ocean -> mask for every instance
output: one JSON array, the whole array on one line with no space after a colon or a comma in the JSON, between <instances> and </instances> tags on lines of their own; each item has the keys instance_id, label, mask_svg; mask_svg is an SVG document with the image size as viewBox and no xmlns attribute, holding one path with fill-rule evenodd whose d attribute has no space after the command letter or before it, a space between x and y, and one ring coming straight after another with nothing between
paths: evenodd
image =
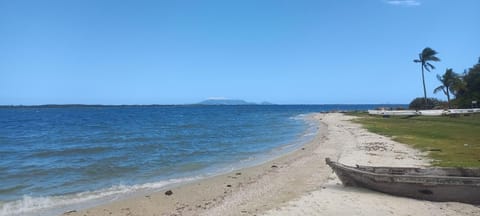
<instances>
[{"instance_id":1,"label":"ocean","mask_svg":"<svg viewBox=\"0 0 480 216\"><path fill-rule=\"evenodd\" d=\"M89 207L134 194L157 191L173 185L192 181L250 166L264 162L296 149L314 137L317 125L307 117L310 113L337 110L368 110L383 105L330 105L196 106L87 106L31 107L0 107L0 216L11 215L58 215L69 210Z\"/></svg>"}]
</instances>

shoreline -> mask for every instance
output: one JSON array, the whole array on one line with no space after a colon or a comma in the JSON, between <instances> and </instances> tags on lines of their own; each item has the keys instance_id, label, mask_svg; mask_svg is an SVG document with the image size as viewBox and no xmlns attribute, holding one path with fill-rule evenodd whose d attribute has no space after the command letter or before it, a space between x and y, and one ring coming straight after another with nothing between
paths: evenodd
<instances>
[{"instance_id":1,"label":"shoreline","mask_svg":"<svg viewBox=\"0 0 480 216\"><path fill-rule=\"evenodd\" d=\"M284 145L278 146L263 153L250 154L248 158L240 160L233 164L224 164L211 169L206 172L198 172L193 175L186 175L171 179L130 185L115 185L103 189L80 192L73 194L62 195L47 197L34 197L26 196L22 199L8 203L0 209L0 215L46 215L61 215L65 213L85 210L125 200L135 199L138 197L146 196L186 185L192 184L220 176L240 170L258 166L275 160L291 153L299 149L311 141L316 136L318 129L318 122L311 117L315 114L302 114L290 117L289 118L303 121L306 128L301 130L292 141L285 141Z\"/></svg>"},{"instance_id":2,"label":"shoreline","mask_svg":"<svg viewBox=\"0 0 480 216\"><path fill-rule=\"evenodd\" d=\"M280 190L280 185L274 183L270 184L267 180L272 178L272 174L277 173L280 171L285 172L286 165L290 164L309 155L312 160L311 151L317 148L320 139L325 139L326 125L318 121L318 114L311 114L311 117L317 126L315 137L295 150L266 161L260 164L249 167L239 169L234 171L181 184L173 185L157 192L143 194L138 196L134 196L103 204L90 208L78 211L73 209L64 213L63 215L127 215L128 213L144 215L178 215L197 215L202 213L209 214L206 210L213 211L214 208L219 208L221 204L225 205L224 200L229 200L238 194L242 194L242 199L246 198L245 193L252 184L257 184L262 183L265 187L264 194L268 191ZM285 202L305 191L306 190L300 190L294 194L292 189L283 196L277 197L281 202ZM257 213L265 211L276 206L269 203L272 202L266 202L260 206L257 206ZM310 176L312 172L305 170L301 170L304 176ZM232 212L232 215L237 215L248 210L241 210L237 213ZM173 194L169 196L165 195L165 192L171 190ZM256 190L254 196L252 193L250 200L257 197ZM313 190L316 186L312 185L309 190ZM291 184L296 189L297 184Z\"/></svg>"},{"instance_id":3,"label":"shoreline","mask_svg":"<svg viewBox=\"0 0 480 216\"><path fill-rule=\"evenodd\" d=\"M94 215L240 215L372 215L397 214L402 215L424 213L435 215L480 215L480 208L462 203L438 203L391 196L359 188L343 187L336 176L324 162L325 156L349 165L362 164L378 164L394 166L427 166L428 162L423 153L379 135L368 132L360 126L350 121L353 117L337 113L315 114L311 117L318 122L317 134L314 138L299 149L259 165L173 187L166 190L128 198L79 211L73 210L62 215Z\"/></svg>"}]
</instances>

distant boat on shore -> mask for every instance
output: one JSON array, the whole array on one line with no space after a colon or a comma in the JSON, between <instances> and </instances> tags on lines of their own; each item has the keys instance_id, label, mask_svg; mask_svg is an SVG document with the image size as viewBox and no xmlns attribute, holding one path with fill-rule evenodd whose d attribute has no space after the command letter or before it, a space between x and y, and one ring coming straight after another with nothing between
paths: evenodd
<instances>
[{"instance_id":1,"label":"distant boat on shore","mask_svg":"<svg viewBox=\"0 0 480 216\"><path fill-rule=\"evenodd\" d=\"M394 116L432 116L453 115L458 115L467 114L480 113L480 108L477 108L473 109L450 109L444 110L440 109L436 110L418 110L420 111L412 110L367 110L370 115Z\"/></svg>"},{"instance_id":2,"label":"distant boat on shore","mask_svg":"<svg viewBox=\"0 0 480 216\"><path fill-rule=\"evenodd\" d=\"M448 202L460 202L474 204L480 204L480 168L422 168L400 167L384 167L358 166L354 167L331 161L330 158L325 158L326 162L337 175L345 186L358 186L393 195L433 201Z\"/></svg>"},{"instance_id":3,"label":"distant boat on shore","mask_svg":"<svg viewBox=\"0 0 480 216\"><path fill-rule=\"evenodd\" d=\"M391 110L393 111L385 110L368 110L368 112L370 115L374 115L391 116L413 116L418 115L417 111L413 110Z\"/></svg>"}]
</instances>

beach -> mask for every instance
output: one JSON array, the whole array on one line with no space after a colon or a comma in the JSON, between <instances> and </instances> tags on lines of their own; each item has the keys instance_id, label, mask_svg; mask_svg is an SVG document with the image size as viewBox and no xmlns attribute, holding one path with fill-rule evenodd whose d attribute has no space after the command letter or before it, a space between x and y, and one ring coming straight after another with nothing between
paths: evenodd
<instances>
[{"instance_id":1,"label":"beach","mask_svg":"<svg viewBox=\"0 0 480 216\"><path fill-rule=\"evenodd\" d=\"M392 196L360 188L344 187L325 162L325 157L349 165L408 166L420 167L429 165L429 161L425 154L403 144L395 142L388 138L368 132L359 125L350 121L353 117L338 113L320 113L312 116L318 123L318 132L312 140L297 150L262 164L182 185L173 186L162 191L130 197L84 210L73 209L62 215L254 215L480 215L480 208L472 205L452 202L439 203Z\"/></svg>"}]
</instances>

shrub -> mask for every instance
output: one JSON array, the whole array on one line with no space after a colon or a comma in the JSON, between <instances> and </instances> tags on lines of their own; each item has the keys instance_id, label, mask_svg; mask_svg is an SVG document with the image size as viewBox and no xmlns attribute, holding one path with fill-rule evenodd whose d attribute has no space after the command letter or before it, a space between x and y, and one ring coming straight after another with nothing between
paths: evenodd
<instances>
[{"instance_id":1,"label":"shrub","mask_svg":"<svg viewBox=\"0 0 480 216\"><path fill-rule=\"evenodd\" d=\"M445 102L439 100L435 98L427 98L427 103L425 103L425 101L423 97L419 97L412 100L412 101L409 105L409 109L419 110L424 109L430 109L442 107L445 105Z\"/></svg>"}]
</instances>

